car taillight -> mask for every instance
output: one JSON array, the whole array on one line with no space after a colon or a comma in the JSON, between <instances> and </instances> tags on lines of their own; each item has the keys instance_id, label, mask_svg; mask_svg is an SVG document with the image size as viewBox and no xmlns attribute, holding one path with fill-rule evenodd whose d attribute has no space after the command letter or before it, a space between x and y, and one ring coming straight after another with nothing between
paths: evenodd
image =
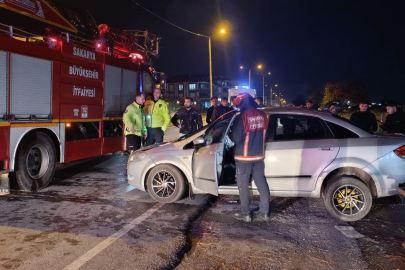
<instances>
[{"instance_id":1,"label":"car taillight","mask_svg":"<svg viewBox=\"0 0 405 270\"><path fill-rule=\"evenodd\" d=\"M405 145L402 146L394 150L394 153L398 156L402 158L405 158Z\"/></svg>"}]
</instances>

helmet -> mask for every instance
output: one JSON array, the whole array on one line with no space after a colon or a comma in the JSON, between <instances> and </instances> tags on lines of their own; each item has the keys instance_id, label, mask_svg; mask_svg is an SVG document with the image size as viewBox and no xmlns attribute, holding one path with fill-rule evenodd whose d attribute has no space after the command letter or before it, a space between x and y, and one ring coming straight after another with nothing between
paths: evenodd
<instances>
[{"instance_id":1,"label":"helmet","mask_svg":"<svg viewBox=\"0 0 405 270\"><path fill-rule=\"evenodd\" d=\"M236 98L233 104L236 106L240 106L241 103L243 99L249 97L250 95L250 94L245 92L240 94L236 97Z\"/></svg>"}]
</instances>

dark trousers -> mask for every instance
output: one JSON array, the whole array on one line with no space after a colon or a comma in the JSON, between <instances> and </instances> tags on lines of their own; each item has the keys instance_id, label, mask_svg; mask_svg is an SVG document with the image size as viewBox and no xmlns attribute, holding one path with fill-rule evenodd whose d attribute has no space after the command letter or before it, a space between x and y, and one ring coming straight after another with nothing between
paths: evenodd
<instances>
[{"instance_id":1,"label":"dark trousers","mask_svg":"<svg viewBox=\"0 0 405 270\"><path fill-rule=\"evenodd\" d=\"M163 142L164 131L160 128L162 127L154 128L147 127L147 132L146 145L151 145L157 143Z\"/></svg>"},{"instance_id":2,"label":"dark trousers","mask_svg":"<svg viewBox=\"0 0 405 270\"><path fill-rule=\"evenodd\" d=\"M264 173L264 160L250 163L246 163L235 161L236 169L236 179L238 186L241 206L241 210L243 214L250 214L250 209L249 207L250 203L250 197L249 184L251 173L260 195L260 207L259 212L264 213L269 213L269 205L270 193L269 189Z\"/></svg>"},{"instance_id":3,"label":"dark trousers","mask_svg":"<svg viewBox=\"0 0 405 270\"><path fill-rule=\"evenodd\" d=\"M141 146L142 138L143 137L131 134L130 135L126 135L126 150L129 151L133 151L137 150L141 148Z\"/></svg>"}]
</instances>

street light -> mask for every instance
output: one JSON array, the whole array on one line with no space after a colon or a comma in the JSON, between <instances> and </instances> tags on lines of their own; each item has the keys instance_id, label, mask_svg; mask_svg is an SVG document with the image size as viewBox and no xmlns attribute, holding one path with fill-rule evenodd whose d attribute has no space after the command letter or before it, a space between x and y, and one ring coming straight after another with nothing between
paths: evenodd
<instances>
[{"instance_id":1,"label":"street light","mask_svg":"<svg viewBox=\"0 0 405 270\"><path fill-rule=\"evenodd\" d=\"M211 38L212 38L218 34L218 33L215 34L211 36L200 35L207 38L208 38L209 48L209 65L210 83L210 97L214 96L213 95L213 91L212 74L212 62L211 45ZM226 32L226 30L222 28L219 32L221 34L225 34Z\"/></svg>"},{"instance_id":2,"label":"street light","mask_svg":"<svg viewBox=\"0 0 405 270\"><path fill-rule=\"evenodd\" d=\"M265 86L264 79L265 74L264 73L262 74L258 73L258 75L261 75L263 80L262 81L262 97L264 100L264 90ZM259 70L260 69L262 68L262 65L259 65L257 66ZM271 72L267 72L267 75L271 75ZM266 102L267 104L267 100L266 98Z\"/></svg>"},{"instance_id":3,"label":"street light","mask_svg":"<svg viewBox=\"0 0 405 270\"><path fill-rule=\"evenodd\" d=\"M249 90L250 88L251 83L251 78L252 70L253 69L249 68ZM261 69L264 67L262 66L264 65L260 64L256 66L257 69ZM246 68L243 66L238 67L241 69L242 69ZM271 72L266 73L270 75ZM260 75L262 75L261 73Z\"/></svg>"},{"instance_id":4,"label":"street light","mask_svg":"<svg viewBox=\"0 0 405 270\"><path fill-rule=\"evenodd\" d=\"M270 105L271 107L273 102L272 101L273 90L271 86L270 100ZM278 87L278 84L273 85L276 87Z\"/></svg>"}]
</instances>

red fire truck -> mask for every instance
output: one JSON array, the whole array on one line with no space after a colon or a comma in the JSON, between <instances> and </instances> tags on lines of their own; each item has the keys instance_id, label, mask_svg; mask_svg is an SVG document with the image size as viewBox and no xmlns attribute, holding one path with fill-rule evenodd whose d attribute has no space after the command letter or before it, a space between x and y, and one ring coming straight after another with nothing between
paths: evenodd
<instances>
[{"instance_id":1,"label":"red fire truck","mask_svg":"<svg viewBox=\"0 0 405 270\"><path fill-rule=\"evenodd\" d=\"M0 194L8 193L8 176L17 183L19 188L26 191L32 191L46 187L52 180L57 162L62 163L92 157L123 150L125 141L123 134L122 114L129 103L133 102L136 91L151 92L154 86L153 71L150 63L152 58L157 56L158 38L146 32L142 33L143 43L139 42L140 38L137 33L112 31L105 25L98 26L99 35L97 40L90 41L76 35L77 29L45 1L28 1L0 0L0 10L5 7L9 13L21 10L21 5L29 5L20 13L27 15L28 7L34 15L39 15L43 24L45 16L51 17L48 12L55 12L61 23L54 20L47 23L58 26L46 35L35 35L0 22ZM105 38L104 33L110 33L110 41Z\"/></svg>"}]
</instances>

